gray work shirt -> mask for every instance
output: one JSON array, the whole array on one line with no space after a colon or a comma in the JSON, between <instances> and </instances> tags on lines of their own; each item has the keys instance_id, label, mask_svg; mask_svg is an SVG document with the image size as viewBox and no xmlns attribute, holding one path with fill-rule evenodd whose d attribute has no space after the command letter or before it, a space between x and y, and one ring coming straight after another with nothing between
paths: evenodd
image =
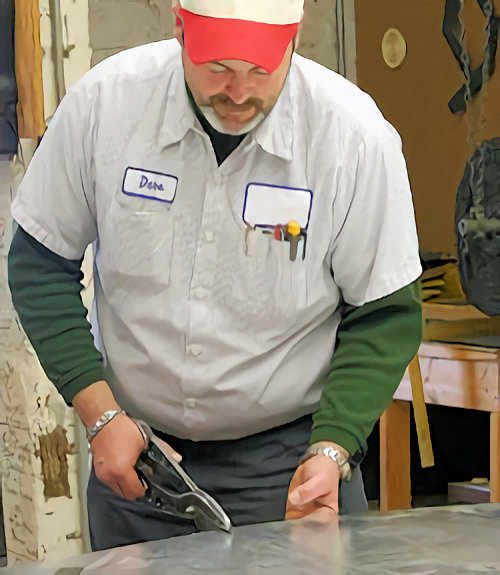
<instances>
[{"instance_id":1,"label":"gray work shirt","mask_svg":"<svg viewBox=\"0 0 500 575\"><path fill-rule=\"evenodd\" d=\"M337 74L295 54L280 99L264 122L250 134L219 168L209 138L192 112L186 92L179 44L174 39L135 48L109 58L87 73L62 101L32 161L12 205L13 217L26 231L51 250L65 258L79 259L89 243L95 242L95 336L113 371L110 384L122 407L165 432L196 440L237 438L288 422L317 408L322 390L317 380L330 363L339 321L341 300L356 306L384 297L414 281L421 271L411 194L399 136L383 117L371 98ZM304 260L301 241L295 262L290 260L290 244L265 231L295 220L308 235Z\"/></svg>"}]
</instances>

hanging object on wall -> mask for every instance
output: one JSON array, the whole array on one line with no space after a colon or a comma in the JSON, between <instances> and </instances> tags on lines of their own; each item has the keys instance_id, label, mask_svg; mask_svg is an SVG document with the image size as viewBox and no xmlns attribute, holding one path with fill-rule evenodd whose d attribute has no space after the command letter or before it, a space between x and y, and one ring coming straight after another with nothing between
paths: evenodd
<instances>
[{"instance_id":1,"label":"hanging object on wall","mask_svg":"<svg viewBox=\"0 0 500 575\"><path fill-rule=\"evenodd\" d=\"M495 62L500 24L500 16L496 16L494 3L490 0L476 0L487 20L486 30L488 38L485 47L484 61L477 68L471 69L470 55L464 40L463 22L460 16L463 6L463 0L446 0L443 24L443 33L464 75L466 81L450 100L448 105L452 113L459 115L465 113L468 100L479 92L495 71Z\"/></svg>"},{"instance_id":2,"label":"hanging object on wall","mask_svg":"<svg viewBox=\"0 0 500 575\"><path fill-rule=\"evenodd\" d=\"M389 28L384 34L382 42L382 53L384 61L389 68L396 69L400 67L406 58L407 50L407 45L403 36L399 30L395 28Z\"/></svg>"},{"instance_id":3,"label":"hanging object on wall","mask_svg":"<svg viewBox=\"0 0 500 575\"><path fill-rule=\"evenodd\" d=\"M40 41L40 14L38 0L15 0L15 65L18 94L17 114L19 126L19 137L24 138L31 138L35 139L42 136L46 128L44 113L44 99L42 77L42 61L43 53Z\"/></svg>"},{"instance_id":4,"label":"hanging object on wall","mask_svg":"<svg viewBox=\"0 0 500 575\"><path fill-rule=\"evenodd\" d=\"M18 143L16 110L17 98L17 89L15 75L14 52L14 0L0 0L0 156L4 155L11 156L17 152L17 143Z\"/></svg>"}]
</instances>

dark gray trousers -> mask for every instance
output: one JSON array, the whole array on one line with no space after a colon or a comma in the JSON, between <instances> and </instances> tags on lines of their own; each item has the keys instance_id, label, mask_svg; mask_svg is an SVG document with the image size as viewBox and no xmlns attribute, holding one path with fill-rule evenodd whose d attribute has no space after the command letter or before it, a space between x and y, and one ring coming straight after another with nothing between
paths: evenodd
<instances>
[{"instance_id":1,"label":"dark gray trousers","mask_svg":"<svg viewBox=\"0 0 500 575\"><path fill-rule=\"evenodd\" d=\"M183 456L182 465L198 486L212 495L222 506L235 526L280 520L284 520L288 487L299 461L309 444L312 421L310 414L285 425L237 440L194 442L155 432ZM94 551L151 540L156 540L193 533L197 531L192 521L168 516L142 502L130 502L118 496L98 480L92 470L87 491L88 512L91 542ZM341 483L339 502L341 513L357 513L366 510L367 505L360 471L357 467L350 482Z\"/></svg>"}]
</instances>

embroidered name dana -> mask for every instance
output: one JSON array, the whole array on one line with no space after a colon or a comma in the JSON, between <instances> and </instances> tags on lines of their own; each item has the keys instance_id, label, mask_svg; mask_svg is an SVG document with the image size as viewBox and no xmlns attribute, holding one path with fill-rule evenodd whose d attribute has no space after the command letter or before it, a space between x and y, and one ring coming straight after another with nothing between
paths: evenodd
<instances>
[{"instance_id":1,"label":"embroidered name dana","mask_svg":"<svg viewBox=\"0 0 500 575\"><path fill-rule=\"evenodd\" d=\"M169 174L137 168L127 167L125 171L122 187L122 192L128 195L141 197L168 203L173 203L177 189L178 179L175 175Z\"/></svg>"},{"instance_id":2,"label":"embroidered name dana","mask_svg":"<svg viewBox=\"0 0 500 575\"><path fill-rule=\"evenodd\" d=\"M148 179L148 177L144 175L142 175L140 183L140 188L146 188L149 190L153 190L164 191L164 188L162 184Z\"/></svg>"}]
</instances>

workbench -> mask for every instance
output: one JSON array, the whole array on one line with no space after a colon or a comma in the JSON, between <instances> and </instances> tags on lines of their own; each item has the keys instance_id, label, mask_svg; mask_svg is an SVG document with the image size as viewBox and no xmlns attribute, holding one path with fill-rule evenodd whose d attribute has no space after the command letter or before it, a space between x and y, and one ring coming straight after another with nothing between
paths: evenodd
<instances>
[{"instance_id":1,"label":"workbench","mask_svg":"<svg viewBox=\"0 0 500 575\"><path fill-rule=\"evenodd\" d=\"M490 412L490 502L500 502L500 348L476 347L460 344L427 342L420 346L418 356L422 375L425 403L430 404ZM383 415L380 422L380 510L385 512L397 509L407 509L411 507L410 450L410 403L412 399L412 388L407 372L394 395L394 401L390 407Z\"/></svg>"},{"instance_id":2,"label":"workbench","mask_svg":"<svg viewBox=\"0 0 500 575\"><path fill-rule=\"evenodd\" d=\"M262 573L269 575L351 575L363 574L378 575L401 573L412 574L455 575L465 573L474 574L500 572L500 553L497 548L500 537L500 504L480 504L482 505L415 509L384 516L374 512L361 516L342 516L339 525L333 522L322 526L307 519L237 527L231 535L220 532L207 532L160 541L145 543L63 559L57 562L17 565L0 570L0 575L113 575L121 573L128 575L184 575L196 573L247 575Z\"/></svg>"}]
</instances>

